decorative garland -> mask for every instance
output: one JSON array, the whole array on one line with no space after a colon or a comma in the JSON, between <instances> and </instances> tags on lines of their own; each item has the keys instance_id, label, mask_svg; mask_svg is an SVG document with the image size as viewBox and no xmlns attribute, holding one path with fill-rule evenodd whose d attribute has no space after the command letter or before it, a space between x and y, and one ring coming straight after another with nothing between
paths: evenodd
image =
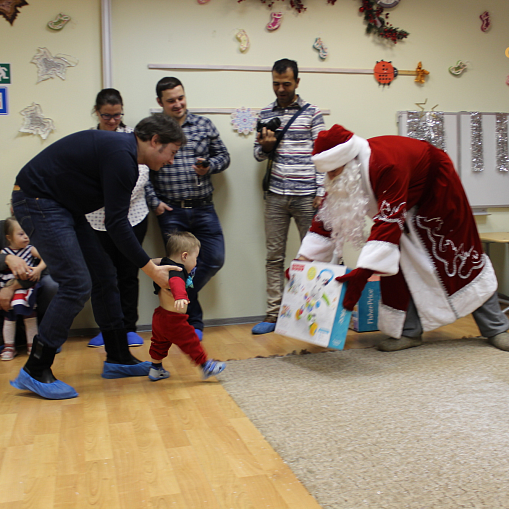
<instances>
[{"instance_id":1,"label":"decorative garland","mask_svg":"<svg viewBox=\"0 0 509 509\"><path fill-rule=\"evenodd\" d=\"M290 0L290 7L294 9L299 13L303 12L307 9L304 5L302 1L303 0ZM262 4L267 4L268 7L271 8L276 0L260 0ZM336 3L336 0L327 0L327 3L333 5ZM238 4L245 0L237 0ZM286 0L281 0L284 1Z\"/></svg>"},{"instance_id":2,"label":"decorative garland","mask_svg":"<svg viewBox=\"0 0 509 509\"><path fill-rule=\"evenodd\" d=\"M392 24L385 21L389 18L389 13L385 13L385 19L381 16L384 12L384 8L376 4L376 0L361 0L363 5L359 8L359 12L364 13L364 19L367 23L366 31L368 34L373 33L385 39L390 40L396 44L400 40L407 38L409 33L398 28L394 28Z\"/></svg>"}]
</instances>

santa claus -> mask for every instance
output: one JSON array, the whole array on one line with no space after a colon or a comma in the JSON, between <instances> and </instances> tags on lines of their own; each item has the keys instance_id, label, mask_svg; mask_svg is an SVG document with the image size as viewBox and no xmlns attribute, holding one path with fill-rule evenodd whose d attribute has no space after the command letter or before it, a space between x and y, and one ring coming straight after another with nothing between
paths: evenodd
<instances>
[{"instance_id":1,"label":"santa claus","mask_svg":"<svg viewBox=\"0 0 509 509\"><path fill-rule=\"evenodd\" d=\"M381 351L394 351L422 345L422 333L450 323L472 312L481 333L496 347L509 352L509 320L501 311L497 296L497 280L489 258L484 253L469 203L452 162L446 153L426 142L399 136L386 136L364 139L336 124L330 130L321 132L315 142L313 161L317 170L326 174L326 198L300 248L298 257L305 260L330 261L334 253L341 259L344 241L349 241L361 249L356 269L337 280L348 283L343 307L352 310L372 273L381 274L381 299L378 324L380 329L391 337L378 344ZM364 235L365 216L371 216L374 223L367 240Z\"/></svg>"}]
</instances>

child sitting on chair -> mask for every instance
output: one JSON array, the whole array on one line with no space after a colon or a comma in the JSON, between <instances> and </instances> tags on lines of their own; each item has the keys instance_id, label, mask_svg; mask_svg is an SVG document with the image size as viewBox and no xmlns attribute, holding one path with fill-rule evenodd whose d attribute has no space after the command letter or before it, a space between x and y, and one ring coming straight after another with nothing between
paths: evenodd
<instances>
[{"instance_id":1,"label":"child sitting on chair","mask_svg":"<svg viewBox=\"0 0 509 509\"><path fill-rule=\"evenodd\" d=\"M34 336L38 333L36 308L36 294L39 285L37 283L34 287L16 290L11 301L11 308L8 312L2 311L4 318L3 330L4 348L1 354L1 360L8 361L13 359L16 355L15 342L16 322L18 316L23 316L25 326L27 342L27 353L30 354ZM35 247L29 244L29 238L13 216L4 221L4 232L9 246L2 250L2 253L21 257L30 268L31 272L27 273L28 279L36 283L40 280L41 273L46 266ZM0 275L0 288L15 282L15 277L10 270L5 270ZM36 266L36 259L40 260Z\"/></svg>"},{"instance_id":2,"label":"child sitting on chair","mask_svg":"<svg viewBox=\"0 0 509 509\"><path fill-rule=\"evenodd\" d=\"M158 265L172 265L181 267L182 271L169 271L169 278L170 290L163 290L154 282L155 293L159 295L160 307L156 308L153 315L151 346L149 352L153 363L148 376L151 382L167 378L171 375L162 365L162 361L167 355L173 342L198 365L201 366L204 380L225 370L225 363L207 359L207 355L202 347L194 328L188 323L187 307L189 302L186 288L192 285L192 277L188 275L195 268L200 248L200 241L192 234L188 232L176 232L171 234L166 246L167 257L163 258Z\"/></svg>"}]
</instances>

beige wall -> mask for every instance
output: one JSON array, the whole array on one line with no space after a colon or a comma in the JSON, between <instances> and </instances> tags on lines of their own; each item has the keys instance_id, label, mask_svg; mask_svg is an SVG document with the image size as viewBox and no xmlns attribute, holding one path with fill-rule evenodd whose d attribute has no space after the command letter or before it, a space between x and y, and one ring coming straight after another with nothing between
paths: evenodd
<instances>
[{"instance_id":1,"label":"beige wall","mask_svg":"<svg viewBox=\"0 0 509 509\"><path fill-rule=\"evenodd\" d=\"M505 0L486 0L480 8L478 0L428 0L424 2L403 1L390 12L390 22L410 32L408 40L395 46L366 35L358 0L337 0L335 7L322 0L305 0L309 10L299 16L288 7L289 1L275 3L273 9L285 12L281 29L271 33L264 30L271 10L257 0L212 0L202 6L194 0L143 0L112 0L113 36L113 85L123 93L127 124L133 125L156 106L154 85L162 76L175 75L184 82L190 108L261 108L273 100L270 73L248 72L148 70L147 64L210 64L270 66L277 58L295 58L301 67L372 68L378 59L391 60L399 70L414 70L419 60L431 73L425 85L416 84L411 76L398 76L390 87L380 87L371 75L302 74L299 91L303 98L332 113L325 117L327 127L339 122L363 137L397 133L397 111L417 109L415 103L427 101L427 106L446 111L507 111L509 60L504 53L509 44L505 31L509 23L509 6ZM13 83L10 87L11 116L0 118L2 166L0 198L6 203L10 186L19 167L42 148L67 133L92 126L91 109L96 92L101 88L100 65L100 1L59 1L45 0L22 8L13 28L1 18L0 45L4 50L0 59L13 65ZM216 207L225 232L227 250L226 265L201 293L206 319L227 319L265 314L263 203L260 184L265 165L256 163L252 156L253 134L245 136L232 131L229 115L211 115L232 155L232 164L226 172L214 177ZM68 70L68 80L53 79L36 85L36 66L29 63L38 46L46 47L53 53L67 53L80 59L78 66ZM18 112L33 101L41 103L44 113L55 120L57 130L44 142L38 137L17 133L22 120ZM481 231L508 231L509 209L490 209L491 215L477 220ZM148 324L156 302L148 278L141 274L140 324ZM509 294L506 247L491 248L502 290ZM144 246L151 256L160 256L162 246L153 217ZM74 18L59 34L48 31L44 24L62 10ZM243 27L252 41L249 50L242 54L234 34ZM459 59L471 62L471 68L458 78L447 71ZM329 57L322 63L312 45L318 35L329 49ZM492 12L493 26L488 33L481 32L479 16L484 9ZM75 320L75 328L94 327L89 307ZM291 260L299 246L293 226L287 254ZM347 261L355 264L356 252L348 251Z\"/></svg>"}]
</instances>

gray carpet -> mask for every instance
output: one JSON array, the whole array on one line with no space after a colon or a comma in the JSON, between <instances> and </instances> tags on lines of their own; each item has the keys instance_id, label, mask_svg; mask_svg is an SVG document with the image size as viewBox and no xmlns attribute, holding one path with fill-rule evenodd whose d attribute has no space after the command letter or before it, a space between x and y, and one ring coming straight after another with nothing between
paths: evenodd
<instances>
[{"instance_id":1,"label":"gray carpet","mask_svg":"<svg viewBox=\"0 0 509 509\"><path fill-rule=\"evenodd\" d=\"M422 347L391 353L383 353L374 349L354 350L227 362L227 368L218 378L232 397L324 509L340 509L509 508L509 353L497 350L480 338L425 343Z\"/></svg>"}]
</instances>

